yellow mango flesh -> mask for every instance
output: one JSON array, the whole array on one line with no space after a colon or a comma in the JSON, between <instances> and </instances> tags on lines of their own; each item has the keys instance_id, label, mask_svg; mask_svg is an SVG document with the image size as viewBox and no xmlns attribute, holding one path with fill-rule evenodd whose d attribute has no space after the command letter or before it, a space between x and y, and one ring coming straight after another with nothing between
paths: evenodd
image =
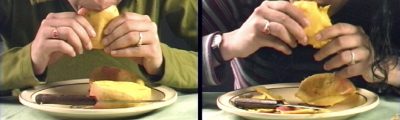
<instances>
[{"instance_id":1,"label":"yellow mango flesh","mask_svg":"<svg viewBox=\"0 0 400 120\"><path fill-rule=\"evenodd\" d=\"M313 46L313 48L320 48L327 44L330 40L316 40L315 37L316 34L325 28L326 28L333 25L332 24L328 15L328 10L330 6L320 7L318 7L318 4L314 1L296 1L292 4L295 6L300 9L304 11L306 16L310 23L309 26L308 26L304 29L306 34L308 38L308 44Z\"/></svg>"},{"instance_id":2,"label":"yellow mango flesh","mask_svg":"<svg viewBox=\"0 0 400 120\"><path fill-rule=\"evenodd\" d=\"M92 38L91 40L93 47L93 49L104 49L104 45L101 42L104 36L103 32L105 28L111 20L118 16L119 16L118 8L114 5L111 6L99 12L97 11L89 11L85 16L85 17L93 27L96 33L96 37Z\"/></svg>"},{"instance_id":3,"label":"yellow mango flesh","mask_svg":"<svg viewBox=\"0 0 400 120\"><path fill-rule=\"evenodd\" d=\"M300 83L299 89L295 95L297 97L307 104L319 106L332 106L343 101L352 96L356 94L356 92L357 92L355 87L350 80L346 79L339 79L334 76L334 74L330 73L324 73L320 74L316 74L308 77Z\"/></svg>"},{"instance_id":4,"label":"yellow mango flesh","mask_svg":"<svg viewBox=\"0 0 400 120\"><path fill-rule=\"evenodd\" d=\"M140 82L139 83L123 81L97 80L99 81L95 81L90 84L90 91L89 96L94 97L97 101L97 102L94 107L95 108L107 109L108 108L119 108L132 107L142 105L146 103L140 103L118 102L109 102L112 101L120 101L141 100L150 100L151 98L151 89Z\"/></svg>"}]
</instances>

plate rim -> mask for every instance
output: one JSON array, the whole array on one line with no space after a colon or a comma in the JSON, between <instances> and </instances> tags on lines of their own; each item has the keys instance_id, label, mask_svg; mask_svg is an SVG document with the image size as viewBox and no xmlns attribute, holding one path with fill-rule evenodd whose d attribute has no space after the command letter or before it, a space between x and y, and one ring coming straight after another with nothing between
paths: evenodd
<instances>
[{"instance_id":1,"label":"plate rim","mask_svg":"<svg viewBox=\"0 0 400 120\"><path fill-rule=\"evenodd\" d=\"M134 111L133 113L139 112L143 112L143 113L165 107L170 105L176 102L177 100L177 92L173 89L163 85L158 86L152 88L161 92L166 96L162 99L166 101L153 103L146 105L134 107L124 108L102 109L90 109L64 108L52 106L47 106L43 107L43 105L38 104L30 97L33 95L37 92L49 88L56 86L59 86L73 84L79 84L88 83L90 79L86 78L83 78L85 79L74 79L56 82L54 82L42 85L35 86L34 88L25 90L20 93L19 97L19 101L24 105L33 109L40 110L46 112L54 113L59 114L71 114L78 115L76 114L83 115L98 115L100 111L102 115L121 114L123 114ZM29 96L29 98L26 98L22 96Z\"/></svg>"},{"instance_id":2,"label":"plate rim","mask_svg":"<svg viewBox=\"0 0 400 120\"><path fill-rule=\"evenodd\" d=\"M254 89L258 87L263 86L270 89L272 88L293 87L297 87L301 84L299 83L278 83L276 84L269 84L253 86L250 87L237 90L231 91L219 96L216 101L217 102L217 106L222 110L227 112L233 114L247 118L268 119L288 119L289 117L293 117L296 119L307 119L324 118L341 117L354 115L368 111L376 107L380 102L379 96L372 92L362 88L357 88L357 89L361 95L366 96L362 94L371 94L375 99L371 101L371 100L367 99L367 101L363 104L350 109L348 109L341 111L327 113L313 114L279 114L263 113L251 112L235 107L231 104L226 105L225 102L227 101L221 101L222 97L230 97L225 99L231 99L237 95L242 93L254 91ZM354 109L358 110L358 112L353 112ZM235 112L237 111L242 111L240 112Z\"/></svg>"}]
</instances>

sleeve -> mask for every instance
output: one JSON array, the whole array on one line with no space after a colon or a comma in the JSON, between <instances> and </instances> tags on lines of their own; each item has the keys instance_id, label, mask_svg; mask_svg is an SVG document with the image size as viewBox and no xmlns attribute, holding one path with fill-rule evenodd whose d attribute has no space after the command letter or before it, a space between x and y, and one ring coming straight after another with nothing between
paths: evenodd
<instances>
[{"instance_id":1,"label":"sleeve","mask_svg":"<svg viewBox=\"0 0 400 120\"><path fill-rule=\"evenodd\" d=\"M20 88L30 87L39 84L39 80L35 77L32 66L31 58L30 57L30 52L31 46L30 44L23 47L18 47L7 50L3 53L1 54L0 59L0 91L11 90L11 89Z\"/></svg>"},{"instance_id":2,"label":"sleeve","mask_svg":"<svg viewBox=\"0 0 400 120\"><path fill-rule=\"evenodd\" d=\"M169 47L168 45L162 44L161 44L165 65L164 70L164 74L159 82L162 84L176 88L183 89L194 89L198 87L198 61L197 56L198 56L197 52L182 50L174 48Z\"/></svg>"}]
</instances>

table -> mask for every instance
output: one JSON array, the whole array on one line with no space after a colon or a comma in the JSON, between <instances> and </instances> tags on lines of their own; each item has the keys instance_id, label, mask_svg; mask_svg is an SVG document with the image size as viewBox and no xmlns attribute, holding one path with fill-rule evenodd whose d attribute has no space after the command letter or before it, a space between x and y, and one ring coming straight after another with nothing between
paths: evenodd
<instances>
[{"instance_id":1,"label":"table","mask_svg":"<svg viewBox=\"0 0 400 120\"><path fill-rule=\"evenodd\" d=\"M177 101L173 104L164 108L156 110L152 112L136 117L126 118L129 119L154 120L193 120L198 118L198 94L188 94L178 93L178 97ZM2 97L0 100L0 120L50 120L61 119L56 117L49 115L45 113L28 107L23 105L19 102L17 97Z\"/></svg>"},{"instance_id":2,"label":"table","mask_svg":"<svg viewBox=\"0 0 400 120\"><path fill-rule=\"evenodd\" d=\"M396 114L400 114L400 98L398 97L386 96L380 96L380 101L379 105L375 108L371 110L364 113L359 114L349 119L352 120L389 120ZM226 112L223 111L218 108L216 104L216 99L221 95L225 93L223 92L203 92L202 95L203 99L202 106L202 118L205 120L238 120L245 119L236 115Z\"/></svg>"}]
</instances>

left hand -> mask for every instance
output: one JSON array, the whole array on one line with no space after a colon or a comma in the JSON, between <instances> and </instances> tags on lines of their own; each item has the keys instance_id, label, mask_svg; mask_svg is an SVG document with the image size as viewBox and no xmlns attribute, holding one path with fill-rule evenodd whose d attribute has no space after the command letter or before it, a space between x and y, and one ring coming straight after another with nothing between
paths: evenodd
<instances>
[{"instance_id":1,"label":"left hand","mask_svg":"<svg viewBox=\"0 0 400 120\"><path fill-rule=\"evenodd\" d=\"M136 62L144 67L147 73L151 75L155 75L159 73L160 69L163 59L160 43L157 31L157 25L151 21L150 16L127 12L116 18L111 21L104 31L105 36L103 40L102 40L105 47L104 51L114 57L121 57L130 58Z\"/></svg>"},{"instance_id":2,"label":"left hand","mask_svg":"<svg viewBox=\"0 0 400 120\"><path fill-rule=\"evenodd\" d=\"M332 41L318 51L314 56L315 60L320 61L332 55L334 56L324 64L324 70L330 70L344 66L343 68L336 72L336 76L342 78L348 78L363 74L369 71L373 60L373 51L369 37L365 33L362 28L350 24L342 23L338 23L321 31L320 33L316 35L316 39L321 40L327 39L331 39Z\"/></svg>"}]
</instances>

